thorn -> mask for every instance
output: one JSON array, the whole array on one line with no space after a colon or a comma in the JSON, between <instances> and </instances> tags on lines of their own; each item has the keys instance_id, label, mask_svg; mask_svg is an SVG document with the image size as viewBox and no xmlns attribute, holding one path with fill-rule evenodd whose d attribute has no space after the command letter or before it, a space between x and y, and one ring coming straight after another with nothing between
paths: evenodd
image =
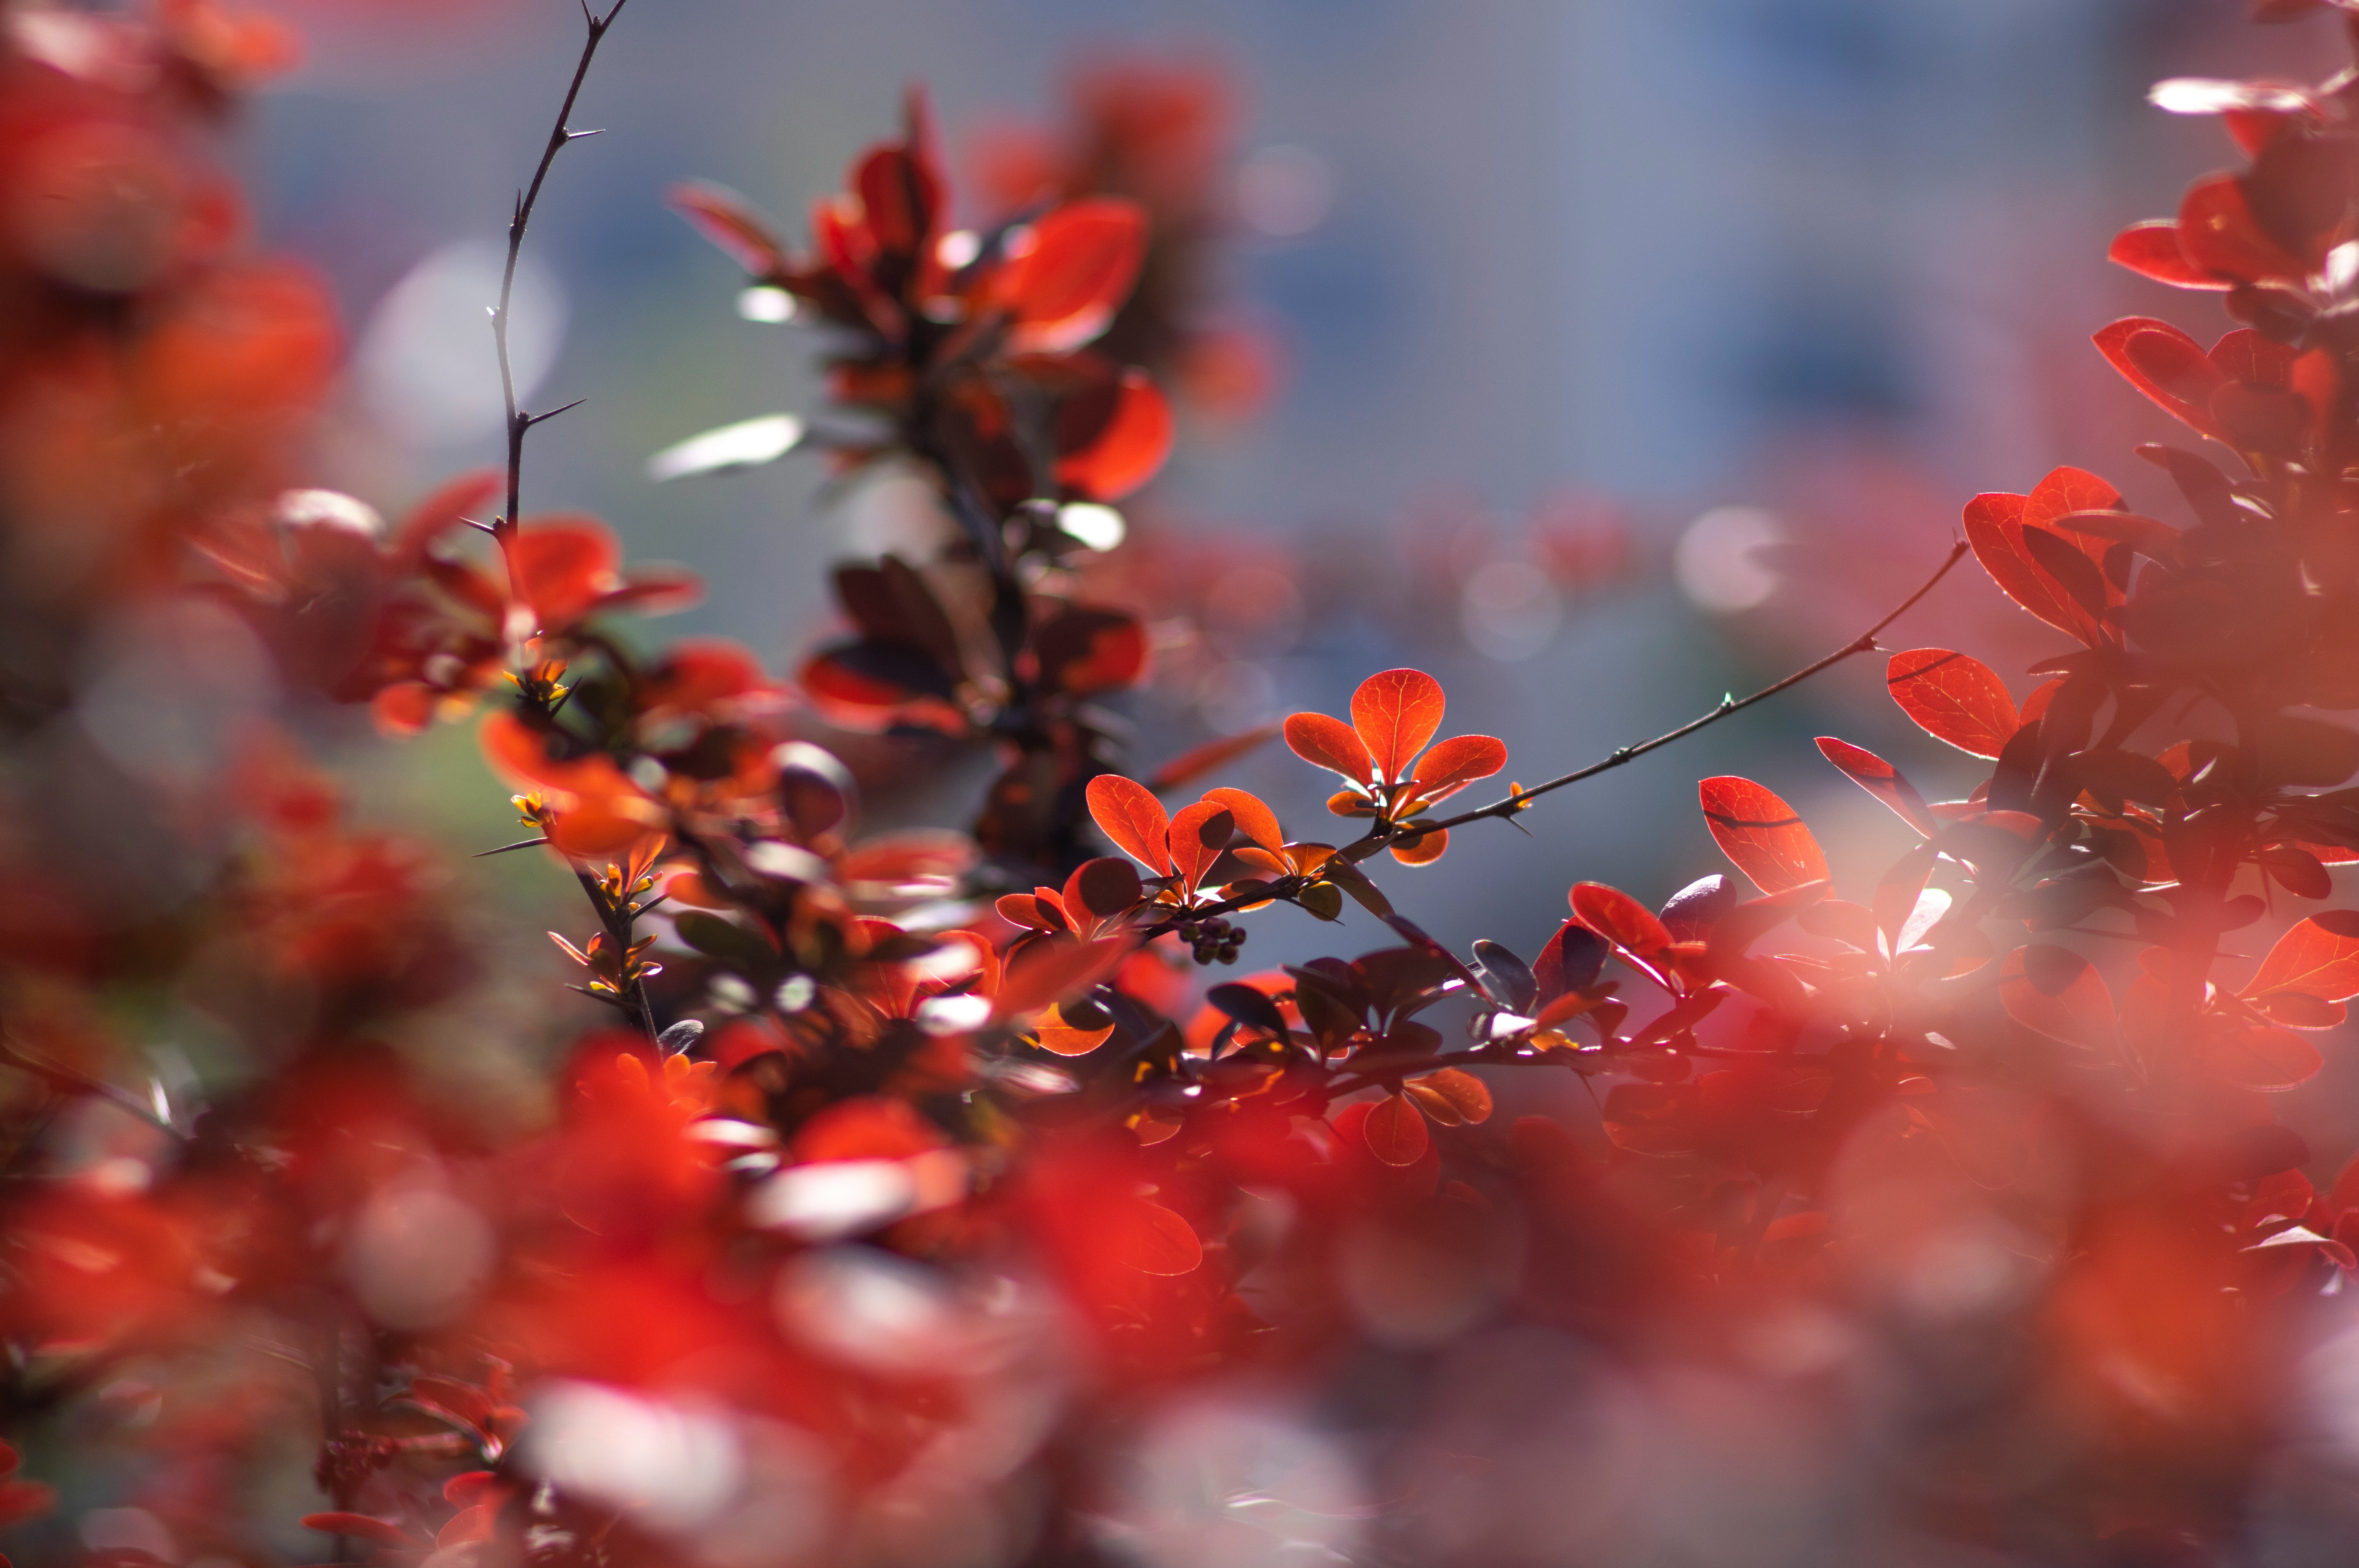
<instances>
[{"instance_id":1,"label":"thorn","mask_svg":"<svg viewBox=\"0 0 2359 1568\"><path fill-rule=\"evenodd\" d=\"M590 137L603 134L603 127L579 131L568 130L563 134L567 141Z\"/></svg>"},{"instance_id":2,"label":"thorn","mask_svg":"<svg viewBox=\"0 0 2359 1568\"><path fill-rule=\"evenodd\" d=\"M521 849L544 845L549 842L546 836L510 843L492 849L479 852L470 858L484 858Z\"/></svg>"},{"instance_id":3,"label":"thorn","mask_svg":"<svg viewBox=\"0 0 2359 1568\"><path fill-rule=\"evenodd\" d=\"M474 519L461 517L459 521L489 535L497 537L499 530L496 524L486 524Z\"/></svg>"},{"instance_id":4,"label":"thorn","mask_svg":"<svg viewBox=\"0 0 2359 1568\"><path fill-rule=\"evenodd\" d=\"M582 406L587 398L578 398L573 401L546 412L527 415L519 410L519 423L527 429L541 423L550 420L566 412Z\"/></svg>"}]
</instances>

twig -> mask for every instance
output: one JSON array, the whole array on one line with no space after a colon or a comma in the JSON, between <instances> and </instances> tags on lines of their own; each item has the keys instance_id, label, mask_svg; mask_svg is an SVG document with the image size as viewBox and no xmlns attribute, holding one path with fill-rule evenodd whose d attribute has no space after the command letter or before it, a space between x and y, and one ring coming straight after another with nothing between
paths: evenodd
<instances>
[{"instance_id":1,"label":"twig","mask_svg":"<svg viewBox=\"0 0 2359 1568\"><path fill-rule=\"evenodd\" d=\"M521 585L516 582L512 546L518 525L524 439L533 426L564 411L563 407L537 416L518 407L509 341L512 295L524 239L539 195L558 153L571 141L598 132L573 133L567 125L596 52L627 0L616 0L602 18L582 5L588 34L551 132L529 183L517 199L508 232L507 249L498 303L492 315L504 402L506 438L506 510L491 525L508 568L511 604L522 603Z\"/></svg>"},{"instance_id":2,"label":"twig","mask_svg":"<svg viewBox=\"0 0 2359 1568\"><path fill-rule=\"evenodd\" d=\"M475 853L472 858L484 858L512 851L548 844L550 840L545 836L516 841L490 849Z\"/></svg>"},{"instance_id":3,"label":"twig","mask_svg":"<svg viewBox=\"0 0 2359 1568\"><path fill-rule=\"evenodd\" d=\"M1821 658L1741 699L1726 697L1712 710L1664 734L1617 751L1603 760L1473 810L1436 821L1401 824L1387 834L1373 834L1339 852L1353 863L1386 849L1413 844L1429 833L1457 827L1488 817L1510 819L1535 798L1619 767L1778 694L1854 655L1876 650L1878 635L1929 594L1970 550L1968 543L1958 540L1941 565L1909 596L1860 636Z\"/></svg>"},{"instance_id":4,"label":"twig","mask_svg":"<svg viewBox=\"0 0 2359 1568\"><path fill-rule=\"evenodd\" d=\"M63 1065L26 1054L11 1044L0 1041L0 1062L38 1076L60 1090L101 1098L143 1121L184 1141L189 1136L130 1092Z\"/></svg>"}]
</instances>

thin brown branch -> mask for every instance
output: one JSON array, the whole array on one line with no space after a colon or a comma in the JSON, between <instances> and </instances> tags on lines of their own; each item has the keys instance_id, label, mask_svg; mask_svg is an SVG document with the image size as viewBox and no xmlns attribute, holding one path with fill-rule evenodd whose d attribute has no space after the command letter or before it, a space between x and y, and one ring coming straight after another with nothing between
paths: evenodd
<instances>
[{"instance_id":1,"label":"thin brown branch","mask_svg":"<svg viewBox=\"0 0 2359 1568\"><path fill-rule=\"evenodd\" d=\"M188 1135L130 1092L63 1065L29 1054L5 1042L0 1042L0 1062L34 1075L64 1092L101 1098L136 1118L175 1137L184 1139Z\"/></svg>"},{"instance_id":2,"label":"thin brown branch","mask_svg":"<svg viewBox=\"0 0 2359 1568\"><path fill-rule=\"evenodd\" d=\"M511 551L520 509L521 473L525 437L535 424L554 415L533 416L521 409L516 397L509 337L514 286L525 236L537 202L557 155L569 142L595 132L574 133L567 126L595 54L627 0L617 0L603 17L583 7L587 35L548 142L527 186L518 197L509 227L506 254L498 303L492 316L503 395L506 436L506 506L492 528L509 568L511 600L521 600Z\"/></svg>"},{"instance_id":3,"label":"thin brown branch","mask_svg":"<svg viewBox=\"0 0 2359 1568\"><path fill-rule=\"evenodd\" d=\"M1341 851L1342 857L1355 862L1382 849L1417 842L1429 833L1457 827L1485 818L1509 819L1539 796L1615 769L1773 697L1854 655L1876 650L1879 634L1924 599L1969 552L1970 545L1960 539L1936 570L1903 601L1858 637L1820 659L1741 699L1730 697L1708 712L1668 732L1615 752L1604 759L1481 807L1436 821L1402 824L1387 834L1373 834Z\"/></svg>"}]
</instances>

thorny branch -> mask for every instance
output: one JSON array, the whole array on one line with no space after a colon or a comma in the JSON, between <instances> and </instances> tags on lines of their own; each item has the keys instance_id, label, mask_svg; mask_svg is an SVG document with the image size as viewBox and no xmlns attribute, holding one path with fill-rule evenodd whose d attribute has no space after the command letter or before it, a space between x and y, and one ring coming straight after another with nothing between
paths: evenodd
<instances>
[{"instance_id":1,"label":"thorny branch","mask_svg":"<svg viewBox=\"0 0 2359 1568\"><path fill-rule=\"evenodd\" d=\"M532 427L579 403L537 416L519 407L515 384L509 335L513 290L525 236L539 195L558 153L570 142L596 132L573 132L568 124L593 58L627 0L617 0L603 17L583 7L587 36L548 142L527 186L518 197L508 231L507 248L498 302L492 315L504 402L506 441L505 510L491 526L508 565L511 603L521 603L521 586L516 580L512 546L517 529L524 441Z\"/></svg>"},{"instance_id":2,"label":"thorny branch","mask_svg":"<svg viewBox=\"0 0 2359 1568\"><path fill-rule=\"evenodd\" d=\"M583 5L586 37L549 135L527 186L518 196L508 230L507 248L498 303L492 315L505 411L506 447L505 510L488 530L500 544L508 569L511 622L525 603L524 586L517 579L513 546L517 534L524 443L531 428L579 406L581 399L536 415L518 406L509 336L514 284L529 222L558 153L572 141L597 132L571 130L570 122L594 56L628 0L616 0L602 17ZM609 941L615 944L626 967L633 932L627 887L618 906L610 906L594 876L577 872ZM633 980L623 1007L636 1013L651 1040L658 1033L644 985ZM508 850L547 841L545 836L502 847Z\"/></svg>"},{"instance_id":3,"label":"thorny branch","mask_svg":"<svg viewBox=\"0 0 2359 1568\"><path fill-rule=\"evenodd\" d=\"M1617 768L1786 690L1853 656L1876 649L1878 635L1928 596L1971 549L1963 540L1956 542L1943 562L1915 591L1863 633L1833 652L1743 698L1727 699L1705 714L1655 738L1616 751L1603 760L1479 808L1435 822L1403 824L1389 835L1373 834L1340 850L1335 859L1353 865L1386 848L1416 842L1428 832L1455 827L1487 817L1509 818L1538 796ZM1283 878L1240 895L1193 908L1140 930L1145 940L1167 933L1183 920L1196 920L1233 913L1269 899L1291 897L1313 877Z\"/></svg>"},{"instance_id":4,"label":"thorny branch","mask_svg":"<svg viewBox=\"0 0 2359 1568\"><path fill-rule=\"evenodd\" d=\"M1619 767L1775 696L1853 656L1877 649L1877 636L1926 597L1971 550L1967 542L1959 539L1940 567L1909 596L1861 635L1830 654L1743 698L1726 698L1710 711L1663 734L1618 750L1600 761L1471 811L1440 820L1400 824L1388 834L1374 834L1340 852L1347 860L1359 861L1384 849L1415 843L1430 832L1446 830L1490 817L1510 818L1537 797Z\"/></svg>"}]
</instances>

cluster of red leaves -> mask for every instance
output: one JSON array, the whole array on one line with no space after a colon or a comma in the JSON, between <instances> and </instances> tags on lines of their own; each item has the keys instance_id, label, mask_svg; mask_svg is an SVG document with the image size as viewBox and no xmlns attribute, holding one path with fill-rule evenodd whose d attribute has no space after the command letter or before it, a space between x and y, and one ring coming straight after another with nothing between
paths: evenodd
<instances>
[{"instance_id":1,"label":"cluster of red leaves","mask_svg":"<svg viewBox=\"0 0 2359 1568\"><path fill-rule=\"evenodd\" d=\"M1133 779L1095 703L1143 676L1143 621L1074 596L1067 508L1127 494L1163 461L1171 420L1150 377L1101 351L1149 253L1147 209L1067 180L986 233L955 232L922 111L817 209L801 260L725 193L687 187L677 202L753 275L837 330L838 455L909 464L948 520L940 557L845 566L835 583L851 631L783 681L744 649L692 640L635 654L607 618L678 600L681 578L625 568L603 524L528 519L474 560L456 546L493 483L461 480L389 531L351 497L285 490L285 440L327 362L311 297L228 246L222 193L188 150L266 34L176 5L147 25L19 9L0 61L0 178L62 198L6 254L0 502L18 535L98 515L109 557L44 589L13 643L65 667L97 614L179 589L234 604L291 685L367 704L397 732L509 686L479 733L532 834L578 880L595 927L556 939L608 1018L563 1051L541 1125L490 1134L385 1042L464 979L463 946L414 851L344 827L319 781L259 741L232 783L228 860L168 923L79 914L23 797L5 844L49 938L6 949L5 1417L43 1443L129 1406L157 1476L134 1495L186 1551L252 1562L284 1520L252 1521L200 1453L255 1454L272 1429L318 1422L316 1537L387 1564L920 1562L971 1548L974 1519L1023 1519L1042 1560L1088 1561L1140 1411L1246 1376L1314 1378L1361 1337L1430 1346L1495 1315L1574 1329L1636 1361L1729 1346L1781 1303L1873 1316L1878 1279L1936 1243L1944 1214L2003 1220L2028 1282L1992 1309L2038 1376L2018 1400L2051 1431L2036 1477L1994 1461L1937 1497L1892 1503L1961 1548L2120 1561L2224 1561L2301 1357L2359 1265L2359 1173L2333 1177L2277 1113L2359 990L2359 914L2321 907L2259 941L2281 897L2323 903L2359 849L2359 733L2319 715L2359 705L2357 341L2347 336L2350 88L2168 84L2165 106L2225 114L2251 170L2199 183L2177 222L2130 230L2115 255L2163 282L2223 290L2244 326L2208 352L2159 322L2119 322L2096 341L2129 381L2221 450L2147 449L2186 499L2186 527L2128 513L2113 486L2074 468L1966 507L1966 539L1994 581L2070 643L2019 706L1999 672L1946 648L1893 654L1890 694L1927 734L1993 766L1962 799L1928 801L1893 762L1830 736L1820 751L1910 830L1894 863L1853 886L1786 801L1744 777L1702 780L1704 827L1735 868L1652 902L1582 880L1556 927L1458 953L1399 914L1363 865L1433 861L1456 827L1544 808L1525 790L1451 818L1434 808L1506 765L1500 740L1440 734L1443 690L1411 668L1370 676L1342 719L1297 713L1282 731L1362 834L1340 845L1291 838L1266 802L1226 785L1166 803L1270 734L1220 741ZM921 729L999 752L973 828L861 832L859 789L797 709L855 729ZM202 1116L125 1089L151 992L200 1011L237 1057ZM1332 923L1348 898L1387 926L1389 945L1199 987L1190 968L1238 958L1245 917L1288 906ZM1493 1119L1495 1094L1561 1072L1599 1106L1593 1138L1549 1116ZM1986 1459L2021 1428L1996 1415L1944 1439ZM0 1474L0 1524L49 1500ZM67 485L57 453L114 455Z\"/></svg>"}]
</instances>

